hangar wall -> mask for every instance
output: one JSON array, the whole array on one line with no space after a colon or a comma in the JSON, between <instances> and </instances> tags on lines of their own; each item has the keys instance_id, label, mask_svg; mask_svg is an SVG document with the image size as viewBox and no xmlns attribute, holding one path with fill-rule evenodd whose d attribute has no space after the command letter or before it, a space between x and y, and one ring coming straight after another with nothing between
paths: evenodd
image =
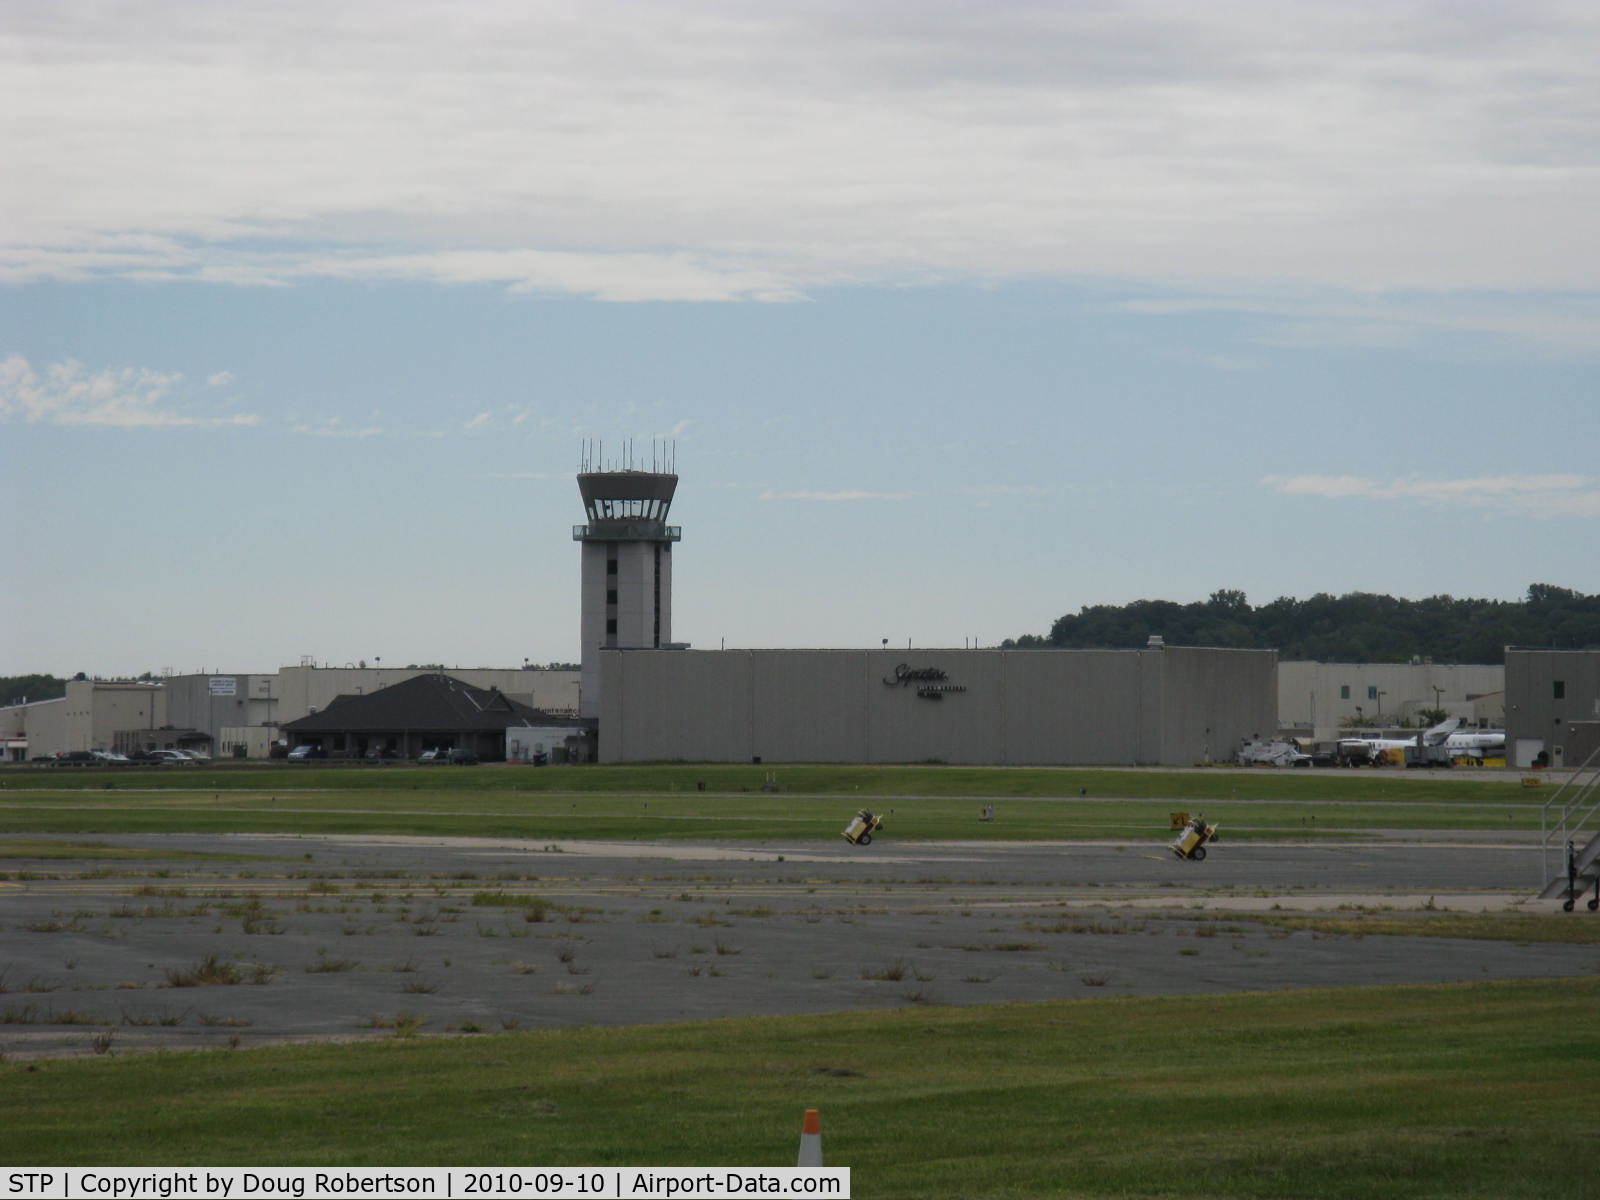
<instances>
[{"instance_id":1,"label":"hangar wall","mask_svg":"<svg viewBox=\"0 0 1600 1200\"><path fill-rule=\"evenodd\" d=\"M1142 650L741 650L737 651L609 650L601 654L600 758L609 763L674 760L733 762L922 762L1028 764L1182 764L1229 756L1241 738L1277 729L1276 651L1167 647Z\"/></svg>"},{"instance_id":2,"label":"hangar wall","mask_svg":"<svg viewBox=\"0 0 1600 1200\"><path fill-rule=\"evenodd\" d=\"M1572 724L1600 720L1600 650L1554 650L1506 648L1506 736L1511 765L1526 767L1540 750L1548 751L1550 767L1576 767L1584 760L1576 756L1586 743L1581 736L1578 745L1568 746L1568 734Z\"/></svg>"}]
</instances>

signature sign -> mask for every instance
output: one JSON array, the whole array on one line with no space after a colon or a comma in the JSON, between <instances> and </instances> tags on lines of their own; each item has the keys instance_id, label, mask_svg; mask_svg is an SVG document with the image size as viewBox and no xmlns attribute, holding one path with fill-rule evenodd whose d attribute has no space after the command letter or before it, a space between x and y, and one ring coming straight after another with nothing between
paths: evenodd
<instances>
[{"instance_id":1,"label":"signature sign","mask_svg":"<svg viewBox=\"0 0 1600 1200\"><path fill-rule=\"evenodd\" d=\"M937 668L913 668L908 664L902 663L897 665L891 675L883 679L884 684L891 687L915 687L919 697L927 699L940 700L947 694L967 691L966 686L947 683L947 672Z\"/></svg>"}]
</instances>

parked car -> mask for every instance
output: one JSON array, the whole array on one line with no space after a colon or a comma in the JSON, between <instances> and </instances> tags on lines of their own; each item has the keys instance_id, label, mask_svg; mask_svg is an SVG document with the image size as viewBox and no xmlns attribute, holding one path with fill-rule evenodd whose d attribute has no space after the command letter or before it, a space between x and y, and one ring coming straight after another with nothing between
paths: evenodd
<instances>
[{"instance_id":1,"label":"parked car","mask_svg":"<svg viewBox=\"0 0 1600 1200\"><path fill-rule=\"evenodd\" d=\"M158 749L150 751L148 761L160 763L196 765L195 760L182 751L174 749Z\"/></svg>"},{"instance_id":2,"label":"parked car","mask_svg":"<svg viewBox=\"0 0 1600 1200\"><path fill-rule=\"evenodd\" d=\"M190 749L181 752L192 760L198 763L207 763L212 761L211 755L203 751L194 749Z\"/></svg>"},{"instance_id":3,"label":"parked car","mask_svg":"<svg viewBox=\"0 0 1600 1200\"><path fill-rule=\"evenodd\" d=\"M478 765L480 760L473 751L465 749L453 749L448 752L447 760L450 765Z\"/></svg>"},{"instance_id":4,"label":"parked car","mask_svg":"<svg viewBox=\"0 0 1600 1200\"><path fill-rule=\"evenodd\" d=\"M99 761L107 765L120 765L130 763L130 759L123 754L99 750L91 752Z\"/></svg>"},{"instance_id":5,"label":"parked car","mask_svg":"<svg viewBox=\"0 0 1600 1200\"><path fill-rule=\"evenodd\" d=\"M447 748L431 748L421 753L416 761L420 765L443 764L447 762L451 751Z\"/></svg>"},{"instance_id":6,"label":"parked car","mask_svg":"<svg viewBox=\"0 0 1600 1200\"><path fill-rule=\"evenodd\" d=\"M287 758L291 761L304 761L325 758L327 753L321 746L310 744L301 744L289 751Z\"/></svg>"},{"instance_id":7,"label":"parked car","mask_svg":"<svg viewBox=\"0 0 1600 1200\"><path fill-rule=\"evenodd\" d=\"M51 761L52 765L64 767L81 767L102 765L102 761L94 751L74 751L57 754Z\"/></svg>"}]
</instances>

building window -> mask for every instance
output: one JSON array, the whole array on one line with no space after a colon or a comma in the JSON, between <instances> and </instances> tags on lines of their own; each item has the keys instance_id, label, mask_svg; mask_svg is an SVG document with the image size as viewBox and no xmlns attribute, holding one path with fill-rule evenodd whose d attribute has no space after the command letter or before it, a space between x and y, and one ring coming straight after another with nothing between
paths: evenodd
<instances>
[{"instance_id":1,"label":"building window","mask_svg":"<svg viewBox=\"0 0 1600 1200\"><path fill-rule=\"evenodd\" d=\"M609 605L616 605L618 602L618 594L617 589L608 589L606 596L606 603Z\"/></svg>"},{"instance_id":2,"label":"building window","mask_svg":"<svg viewBox=\"0 0 1600 1200\"><path fill-rule=\"evenodd\" d=\"M1367 700L1376 700L1378 696L1378 688L1374 685L1369 685L1367 689Z\"/></svg>"},{"instance_id":3,"label":"building window","mask_svg":"<svg viewBox=\"0 0 1600 1200\"><path fill-rule=\"evenodd\" d=\"M1350 685L1342 685L1340 688L1340 700L1346 700L1350 699Z\"/></svg>"},{"instance_id":4,"label":"building window","mask_svg":"<svg viewBox=\"0 0 1600 1200\"><path fill-rule=\"evenodd\" d=\"M618 623L616 618L608 618L606 624L606 632L610 635L615 635L618 631L617 627Z\"/></svg>"},{"instance_id":5,"label":"building window","mask_svg":"<svg viewBox=\"0 0 1600 1200\"><path fill-rule=\"evenodd\" d=\"M618 572L617 568L618 564L616 559L612 558L607 560L607 574L614 577Z\"/></svg>"},{"instance_id":6,"label":"building window","mask_svg":"<svg viewBox=\"0 0 1600 1200\"><path fill-rule=\"evenodd\" d=\"M1553 699L1559 700L1565 698L1565 685L1563 680L1555 680L1553 683Z\"/></svg>"}]
</instances>

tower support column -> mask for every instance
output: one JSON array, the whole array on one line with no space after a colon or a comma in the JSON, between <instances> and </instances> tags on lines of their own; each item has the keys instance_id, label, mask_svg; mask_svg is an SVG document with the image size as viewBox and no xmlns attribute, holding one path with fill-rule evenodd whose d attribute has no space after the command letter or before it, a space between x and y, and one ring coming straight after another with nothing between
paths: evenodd
<instances>
[{"instance_id":1,"label":"tower support column","mask_svg":"<svg viewBox=\"0 0 1600 1200\"><path fill-rule=\"evenodd\" d=\"M671 549L681 536L681 528L665 523L678 480L675 474L629 470L617 471L581 471L577 478L589 522L573 528L573 538L582 545L580 715L598 718L600 709L599 651L610 648L658 648L671 642Z\"/></svg>"}]
</instances>

